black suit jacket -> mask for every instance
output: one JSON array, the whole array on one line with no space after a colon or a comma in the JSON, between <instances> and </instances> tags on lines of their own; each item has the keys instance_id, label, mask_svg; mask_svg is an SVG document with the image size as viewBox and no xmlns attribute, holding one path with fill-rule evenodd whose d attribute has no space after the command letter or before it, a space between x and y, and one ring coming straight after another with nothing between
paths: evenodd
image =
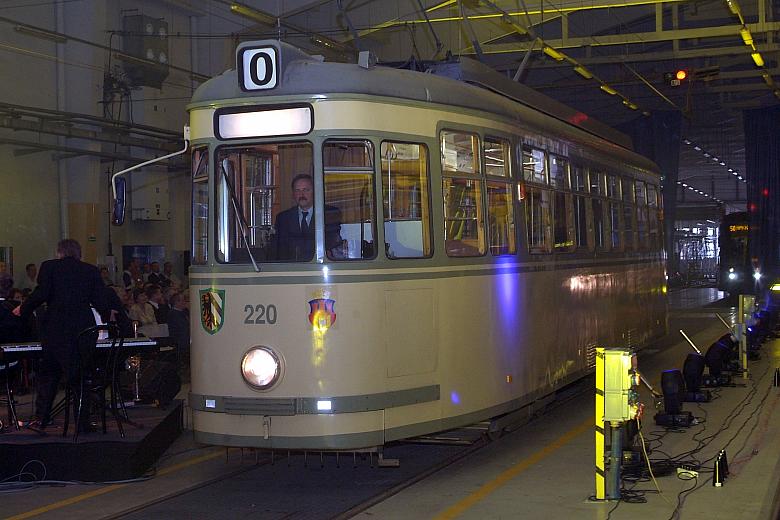
<instances>
[{"instance_id":1,"label":"black suit jacket","mask_svg":"<svg viewBox=\"0 0 780 520\"><path fill-rule=\"evenodd\" d=\"M108 312L108 307L104 284L96 267L72 258L43 261L39 271L37 287L22 305L21 314L23 319L27 317L43 303L47 303L47 311L41 325L41 340L48 348L69 348L74 345L78 334L85 329L95 325L95 318L90 307L90 303L101 313Z\"/></svg>"},{"instance_id":2,"label":"black suit jacket","mask_svg":"<svg viewBox=\"0 0 780 520\"><path fill-rule=\"evenodd\" d=\"M313 213L309 224L308 233L301 232L299 218L298 207L295 206L278 214L276 218L274 241L277 260L286 260L307 261L313 259L315 248L315 218ZM326 205L325 210L325 249L329 250L340 245L342 240L340 235L341 219L341 212L337 207Z\"/></svg>"}]
</instances>

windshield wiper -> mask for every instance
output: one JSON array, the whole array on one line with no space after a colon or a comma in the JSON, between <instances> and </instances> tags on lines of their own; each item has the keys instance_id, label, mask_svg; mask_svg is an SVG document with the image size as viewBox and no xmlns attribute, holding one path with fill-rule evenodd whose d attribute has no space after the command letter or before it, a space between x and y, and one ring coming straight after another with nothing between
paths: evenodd
<instances>
[{"instance_id":1,"label":"windshield wiper","mask_svg":"<svg viewBox=\"0 0 780 520\"><path fill-rule=\"evenodd\" d=\"M243 211L237 199L233 186L228 178L235 174L233 164L228 158L223 159L221 164L222 176L225 183L227 185L231 200L234 210L238 217L239 223L244 244L249 257L256 272L260 272L260 269L255 259L250 247L247 236L247 231L248 225L245 220Z\"/></svg>"}]
</instances>

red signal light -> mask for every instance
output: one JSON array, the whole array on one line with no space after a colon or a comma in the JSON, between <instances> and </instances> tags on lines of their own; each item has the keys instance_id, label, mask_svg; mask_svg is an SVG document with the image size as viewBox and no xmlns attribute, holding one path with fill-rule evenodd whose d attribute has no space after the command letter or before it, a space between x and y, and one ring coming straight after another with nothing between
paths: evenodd
<instances>
[{"instance_id":1,"label":"red signal light","mask_svg":"<svg viewBox=\"0 0 780 520\"><path fill-rule=\"evenodd\" d=\"M686 79L687 77L687 71L682 69L678 69L680 70L677 70L675 76L678 81L682 81Z\"/></svg>"},{"instance_id":2,"label":"red signal light","mask_svg":"<svg viewBox=\"0 0 780 520\"><path fill-rule=\"evenodd\" d=\"M762 194L764 197L768 197L769 193L769 192L768 188L764 188L762 191Z\"/></svg>"}]
</instances>

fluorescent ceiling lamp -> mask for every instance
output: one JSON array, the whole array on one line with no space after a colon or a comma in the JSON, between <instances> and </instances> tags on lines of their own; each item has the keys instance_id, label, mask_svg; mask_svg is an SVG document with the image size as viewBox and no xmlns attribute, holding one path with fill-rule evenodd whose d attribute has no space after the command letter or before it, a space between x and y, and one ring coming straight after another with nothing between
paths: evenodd
<instances>
[{"instance_id":1,"label":"fluorescent ceiling lamp","mask_svg":"<svg viewBox=\"0 0 780 520\"><path fill-rule=\"evenodd\" d=\"M752 47L753 43L753 40L752 35L749 29L745 26L743 26L740 30L740 34L745 44Z\"/></svg>"},{"instance_id":2,"label":"fluorescent ceiling lamp","mask_svg":"<svg viewBox=\"0 0 780 520\"><path fill-rule=\"evenodd\" d=\"M277 26L277 19L274 17L250 7L239 3L232 3L230 6L230 10L234 13L257 22L267 25L273 26Z\"/></svg>"},{"instance_id":3,"label":"fluorescent ceiling lamp","mask_svg":"<svg viewBox=\"0 0 780 520\"><path fill-rule=\"evenodd\" d=\"M564 54L551 47L545 45L543 48L543 52L550 57L556 60L557 61L561 61L565 58Z\"/></svg>"},{"instance_id":4,"label":"fluorescent ceiling lamp","mask_svg":"<svg viewBox=\"0 0 780 520\"><path fill-rule=\"evenodd\" d=\"M612 95L616 95L617 91L608 85L604 84L600 85L600 89L608 94Z\"/></svg>"},{"instance_id":5,"label":"fluorescent ceiling lamp","mask_svg":"<svg viewBox=\"0 0 780 520\"><path fill-rule=\"evenodd\" d=\"M586 79L591 79L593 78L593 74L583 66L582 65L578 65L574 67L574 71L578 73L581 76Z\"/></svg>"},{"instance_id":6,"label":"fluorescent ceiling lamp","mask_svg":"<svg viewBox=\"0 0 780 520\"><path fill-rule=\"evenodd\" d=\"M15 31L23 34L56 42L57 43L66 43L68 39L64 36L57 33L36 28L24 25L18 25L14 27Z\"/></svg>"},{"instance_id":7,"label":"fluorescent ceiling lamp","mask_svg":"<svg viewBox=\"0 0 780 520\"><path fill-rule=\"evenodd\" d=\"M312 129L312 116L310 107L300 107L285 109L219 114L218 121L219 137L224 139L289 135L301 135L309 133Z\"/></svg>"},{"instance_id":8,"label":"fluorescent ceiling lamp","mask_svg":"<svg viewBox=\"0 0 780 520\"><path fill-rule=\"evenodd\" d=\"M755 52L750 54L755 64L759 67L763 67L764 66L764 62L763 58L759 52Z\"/></svg>"}]
</instances>

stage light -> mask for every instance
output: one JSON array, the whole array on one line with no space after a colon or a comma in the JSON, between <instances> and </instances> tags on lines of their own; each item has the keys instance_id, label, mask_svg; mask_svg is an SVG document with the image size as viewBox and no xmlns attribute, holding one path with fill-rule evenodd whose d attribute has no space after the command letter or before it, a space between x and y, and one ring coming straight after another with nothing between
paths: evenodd
<instances>
[{"instance_id":1,"label":"stage light","mask_svg":"<svg viewBox=\"0 0 780 520\"><path fill-rule=\"evenodd\" d=\"M749 29L745 26L743 26L740 30L740 34L742 38L745 45L753 47L753 40L752 35Z\"/></svg>"},{"instance_id":2,"label":"stage light","mask_svg":"<svg viewBox=\"0 0 780 520\"><path fill-rule=\"evenodd\" d=\"M755 53L751 53L751 56L754 61L755 65L759 67L763 67L764 66L764 62L763 58L759 52L753 52Z\"/></svg>"},{"instance_id":3,"label":"stage light","mask_svg":"<svg viewBox=\"0 0 780 520\"><path fill-rule=\"evenodd\" d=\"M684 398L685 388L685 383L682 373L677 369L667 370L662 372L661 385L664 398L664 409L667 414L679 414L682 410L682 403Z\"/></svg>"},{"instance_id":4,"label":"stage light","mask_svg":"<svg viewBox=\"0 0 780 520\"><path fill-rule=\"evenodd\" d=\"M705 355L705 362L709 370L710 376L717 378L720 376L728 360L731 350L728 346L719 341L711 345Z\"/></svg>"},{"instance_id":5,"label":"stage light","mask_svg":"<svg viewBox=\"0 0 780 520\"><path fill-rule=\"evenodd\" d=\"M705 364L704 356L698 353L690 353L686 358L683 368L683 375L685 380L686 388L684 401L689 402L709 402L711 398L709 391L701 391L701 387L703 383L703 375Z\"/></svg>"}]
</instances>

